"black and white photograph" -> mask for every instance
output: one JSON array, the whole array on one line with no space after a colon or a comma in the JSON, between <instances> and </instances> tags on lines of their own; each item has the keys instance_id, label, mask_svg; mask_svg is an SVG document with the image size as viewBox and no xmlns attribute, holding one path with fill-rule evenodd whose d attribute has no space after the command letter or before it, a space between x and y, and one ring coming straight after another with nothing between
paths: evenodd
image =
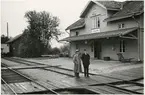
<instances>
[{"instance_id":1,"label":"black and white photograph","mask_svg":"<svg viewBox=\"0 0 145 95\"><path fill-rule=\"evenodd\" d=\"M118 94L123 95L133 95L144 94L144 0L1 0L1 95L45 95L74 95L84 94L86 95L91 94L95 95L99 94L106 95L114 95Z\"/></svg>"}]
</instances>

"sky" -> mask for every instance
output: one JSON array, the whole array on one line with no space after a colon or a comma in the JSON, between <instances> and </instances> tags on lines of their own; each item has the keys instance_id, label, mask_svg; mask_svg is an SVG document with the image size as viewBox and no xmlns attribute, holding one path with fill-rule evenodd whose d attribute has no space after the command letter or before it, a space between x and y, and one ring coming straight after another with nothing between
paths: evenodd
<instances>
[{"instance_id":1,"label":"sky","mask_svg":"<svg viewBox=\"0 0 145 95\"><path fill-rule=\"evenodd\" d=\"M60 20L60 24L59 29L64 33L58 38L60 39L64 38L69 36L69 35L65 30L67 27L68 26L78 20L81 12L82 12L85 7L90 0L2 0L1 3L1 34L7 35L7 23L8 21L9 29L9 36L14 37L17 35L22 33L25 28L26 28L28 24L27 25L27 20L28 19L24 18L25 13L28 11L36 10L37 12L42 11L46 11L50 13L54 16L57 16ZM57 43L57 41L53 40L52 43L52 47L58 47L62 45L62 43Z\"/></svg>"}]
</instances>

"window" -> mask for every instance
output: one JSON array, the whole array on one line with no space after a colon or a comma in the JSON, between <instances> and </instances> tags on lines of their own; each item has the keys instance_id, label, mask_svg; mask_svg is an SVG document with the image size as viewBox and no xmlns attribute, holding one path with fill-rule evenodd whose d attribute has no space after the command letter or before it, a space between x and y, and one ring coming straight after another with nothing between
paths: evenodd
<instances>
[{"instance_id":1,"label":"window","mask_svg":"<svg viewBox=\"0 0 145 95\"><path fill-rule=\"evenodd\" d=\"M123 22L122 27L123 29L125 27Z\"/></svg>"},{"instance_id":2,"label":"window","mask_svg":"<svg viewBox=\"0 0 145 95\"><path fill-rule=\"evenodd\" d=\"M119 24L118 25L118 29L120 29L125 28L125 24L123 23Z\"/></svg>"},{"instance_id":3,"label":"window","mask_svg":"<svg viewBox=\"0 0 145 95\"><path fill-rule=\"evenodd\" d=\"M78 36L78 34L80 33L76 32L76 36Z\"/></svg>"},{"instance_id":4,"label":"window","mask_svg":"<svg viewBox=\"0 0 145 95\"><path fill-rule=\"evenodd\" d=\"M92 19L92 29L100 28L100 20L99 16L94 16L90 19Z\"/></svg>"},{"instance_id":5,"label":"window","mask_svg":"<svg viewBox=\"0 0 145 95\"><path fill-rule=\"evenodd\" d=\"M122 40L120 42L120 52L125 52L125 42L126 41Z\"/></svg>"}]
</instances>

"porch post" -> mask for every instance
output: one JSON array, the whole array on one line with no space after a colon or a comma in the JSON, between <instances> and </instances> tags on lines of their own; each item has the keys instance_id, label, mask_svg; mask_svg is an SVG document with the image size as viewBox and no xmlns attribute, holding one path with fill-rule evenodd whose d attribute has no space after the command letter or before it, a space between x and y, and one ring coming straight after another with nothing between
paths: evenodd
<instances>
[{"instance_id":1,"label":"porch post","mask_svg":"<svg viewBox=\"0 0 145 95\"><path fill-rule=\"evenodd\" d=\"M137 29L138 41L138 61L142 61L141 60L140 57L141 59L140 48L140 28Z\"/></svg>"}]
</instances>

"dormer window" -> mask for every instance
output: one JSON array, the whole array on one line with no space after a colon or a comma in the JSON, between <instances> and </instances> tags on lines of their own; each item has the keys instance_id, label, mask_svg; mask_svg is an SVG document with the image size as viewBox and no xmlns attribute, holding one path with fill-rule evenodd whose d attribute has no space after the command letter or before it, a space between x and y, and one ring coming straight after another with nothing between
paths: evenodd
<instances>
[{"instance_id":1,"label":"dormer window","mask_svg":"<svg viewBox=\"0 0 145 95\"><path fill-rule=\"evenodd\" d=\"M120 23L122 24L118 24L118 29L122 29L126 27L125 26L124 23Z\"/></svg>"},{"instance_id":2,"label":"dormer window","mask_svg":"<svg viewBox=\"0 0 145 95\"><path fill-rule=\"evenodd\" d=\"M100 17L98 16L94 16L90 19L92 19L92 29L100 28Z\"/></svg>"},{"instance_id":3,"label":"dormer window","mask_svg":"<svg viewBox=\"0 0 145 95\"><path fill-rule=\"evenodd\" d=\"M78 34L80 33L76 32L76 36L78 36Z\"/></svg>"}]
</instances>

